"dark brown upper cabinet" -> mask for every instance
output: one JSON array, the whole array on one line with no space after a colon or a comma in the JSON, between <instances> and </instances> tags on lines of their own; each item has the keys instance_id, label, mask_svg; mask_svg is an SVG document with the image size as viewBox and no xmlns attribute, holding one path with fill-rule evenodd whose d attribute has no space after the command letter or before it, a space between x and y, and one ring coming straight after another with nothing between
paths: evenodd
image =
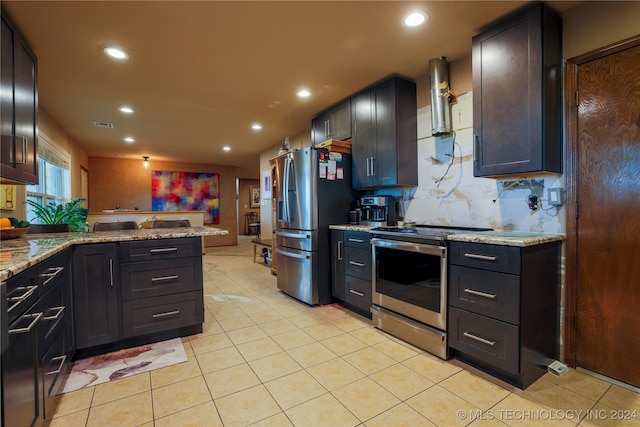
<instances>
[{"instance_id":1,"label":"dark brown upper cabinet","mask_svg":"<svg viewBox=\"0 0 640 427\"><path fill-rule=\"evenodd\" d=\"M348 99L320 113L312 119L312 145L315 146L329 139L344 140L351 138L351 109L350 100Z\"/></svg>"},{"instance_id":2,"label":"dark brown upper cabinet","mask_svg":"<svg viewBox=\"0 0 640 427\"><path fill-rule=\"evenodd\" d=\"M496 177L506 175L539 172L562 173L561 132L561 18L541 2L520 10L497 22L472 39L474 158L474 176Z\"/></svg>"},{"instance_id":3,"label":"dark brown upper cabinet","mask_svg":"<svg viewBox=\"0 0 640 427\"><path fill-rule=\"evenodd\" d=\"M395 76L360 92L352 98L352 188L363 189L400 186L418 186L417 159L417 98L415 82Z\"/></svg>"},{"instance_id":4,"label":"dark brown upper cabinet","mask_svg":"<svg viewBox=\"0 0 640 427\"><path fill-rule=\"evenodd\" d=\"M6 13L2 9L1 32L0 84L2 88L0 92L0 174L3 182L11 182L31 184L38 184L37 131L37 58Z\"/></svg>"}]
</instances>

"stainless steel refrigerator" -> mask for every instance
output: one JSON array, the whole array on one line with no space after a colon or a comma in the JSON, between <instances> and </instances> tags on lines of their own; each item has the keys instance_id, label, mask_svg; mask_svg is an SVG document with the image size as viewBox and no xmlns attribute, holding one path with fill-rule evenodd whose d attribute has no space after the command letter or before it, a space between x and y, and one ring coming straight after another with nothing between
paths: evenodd
<instances>
[{"instance_id":1,"label":"stainless steel refrigerator","mask_svg":"<svg viewBox=\"0 0 640 427\"><path fill-rule=\"evenodd\" d=\"M275 234L277 246L277 285L280 290L297 299L311 305L331 303L330 248L330 237L329 224L347 224L349 212L354 195L351 189L351 154L333 153L325 149L308 147L284 154L276 158L277 201L276 206L277 224Z\"/></svg>"}]
</instances>

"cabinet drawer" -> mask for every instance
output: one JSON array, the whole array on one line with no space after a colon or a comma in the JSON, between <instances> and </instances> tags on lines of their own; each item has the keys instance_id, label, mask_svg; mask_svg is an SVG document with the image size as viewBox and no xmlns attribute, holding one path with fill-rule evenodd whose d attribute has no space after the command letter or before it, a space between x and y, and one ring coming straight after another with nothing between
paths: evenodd
<instances>
[{"instance_id":1,"label":"cabinet drawer","mask_svg":"<svg viewBox=\"0 0 640 427\"><path fill-rule=\"evenodd\" d=\"M192 238L166 239L140 241L124 242L119 243L119 248L120 262L122 263L142 261L159 260L174 258L201 256L202 250L201 238L196 237Z\"/></svg>"},{"instance_id":2,"label":"cabinet drawer","mask_svg":"<svg viewBox=\"0 0 640 427\"><path fill-rule=\"evenodd\" d=\"M362 279L371 281L372 277L371 264L371 251L368 249L357 249L350 247L345 247L344 266L345 274L358 277Z\"/></svg>"},{"instance_id":3,"label":"cabinet drawer","mask_svg":"<svg viewBox=\"0 0 640 427\"><path fill-rule=\"evenodd\" d=\"M512 325L452 307L450 307L449 316L450 347L481 361L503 370L513 373L519 373L519 328Z\"/></svg>"},{"instance_id":4,"label":"cabinet drawer","mask_svg":"<svg viewBox=\"0 0 640 427\"><path fill-rule=\"evenodd\" d=\"M348 247L370 250L370 242L371 238L369 232L349 231L344 231L344 245Z\"/></svg>"},{"instance_id":5,"label":"cabinet drawer","mask_svg":"<svg viewBox=\"0 0 640 427\"><path fill-rule=\"evenodd\" d=\"M204 307L202 291L198 291L141 299L123 302L122 312L123 318L123 337L126 338L166 331L178 328L201 324L204 320Z\"/></svg>"},{"instance_id":6,"label":"cabinet drawer","mask_svg":"<svg viewBox=\"0 0 640 427\"><path fill-rule=\"evenodd\" d=\"M520 325L520 276L511 275L502 273L452 265L449 274L449 301L450 305L516 325Z\"/></svg>"},{"instance_id":7,"label":"cabinet drawer","mask_svg":"<svg viewBox=\"0 0 640 427\"><path fill-rule=\"evenodd\" d=\"M364 280L360 278L346 275L345 278L345 301L367 312L368 312L372 304L372 285L371 281Z\"/></svg>"},{"instance_id":8,"label":"cabinet drawer","mask_svg":"<svg viewBox=\"0 0 640 427\"><path fill-rule=\"evenodd\" d=\"M41 290L40 288L41 295L46 292L53 286L64 280L69 280L71 274L70 269L70 251L66 251L56 255L44 261L38 265L39 277L40 275L39 281L41 285Z\"/></svg>"},{"instance_id":9,"label":"cabinet drawer","mask_svg":"<svg viewBox=\"0 0 640 427\"><path fill-rule=\"evenodd\" d=\"M516 247L463 242L452 242L450 246L449 257L450 255L450 264L460 265L475 268L513 274L520 274L521 258L521 253L520 248Z\"/></svg>"},{"instance_id":10,"label":"cabinet drawer","mask_svg":"<svg viewBox=\"0 0 640 427\"><path fill-rule=\"evenodd\" d=\"M40 299L38 304L43 314L38 324L38 328L40 339L40 352L45 351L50 345L52 340L59 330L63 329L70 317L70 308L66 308L64 290L62 284L58 283L43 296Z\"/></svg>"},{"instance_id":11,"label":"cabinet drawer","mask_svg":"<svg viewBox=\"0 0 640 427\"><path fill-rule=\"evenodd\" d=\"M203 281L202 274L201 258L182 258L174 260L144 262L123 264L121 270L122 300L128 300L197 290L202 288Z\"/></svg>"},{"instance_id":12,"label":"cabinet drawer","mask_svg":"<svg viewBox=\"0 0 640 427\"><path fill-rule=\"evenodd\" d=\"M41 397L41 407L42 411L41 418L45 419L49 419L53 418L55 406L55 396L60 393L65 382L65 378L70 370L71 366L70 358L66 354L65 349L67 348L65 330L61 329L44 354L41 359L42 371L41 369L42 381L41 389L43 393Z\"/></svg>"}]
</instances>

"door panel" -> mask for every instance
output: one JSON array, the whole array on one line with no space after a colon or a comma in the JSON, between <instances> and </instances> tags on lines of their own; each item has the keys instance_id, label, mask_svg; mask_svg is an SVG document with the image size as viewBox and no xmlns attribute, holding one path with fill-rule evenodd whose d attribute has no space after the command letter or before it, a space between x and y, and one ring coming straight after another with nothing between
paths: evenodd
<instances>
[{"instance_id":1,"label":"door panel","mask_svg":"<svg viewBox=\"0 0 640 427\"><path fill-rule=\"evenodd\" d=\"M278 229L314 230L318 228L317 208L316 204L318 164L316 156L317 151L307 148L296 150L276 160L278 175L282 177L278 185Z\"/></svg>"},{"instance_id":2,"label":"door panel","mask_svg":"<svg viewBox=\"0 0 640 427\"><path fill-rule=\"evenodd\" d=\"M576 365L640 387L640 347L636 344L640 338L640 318L637 313L640 302L640 244L640 216L638 212L640 197L640 78L637 72L640 67L640 46L636 46L580 65L578 71L579 104L578 108L577 187L578 216L577 225L577 296Z\"/></svg>"}]
</instances>

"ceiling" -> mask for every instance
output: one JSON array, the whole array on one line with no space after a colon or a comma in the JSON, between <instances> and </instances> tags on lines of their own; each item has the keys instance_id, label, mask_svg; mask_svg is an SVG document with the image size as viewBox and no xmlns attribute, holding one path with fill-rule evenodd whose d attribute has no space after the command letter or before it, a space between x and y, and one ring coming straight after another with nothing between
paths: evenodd
<instances>
[{"instance_id":1,"label":"ceiling","mask_svg":"<svg viewBox=\"0 0 640 427\"><path fill-rule=\"evenodd\" d=\"M144 155L156 160L235 166L259 174L259 153L310 128L311 118L326 107L395 72L416 79L428 74L428 59L446 55L451 62L471 54L471 38L484 26L527 2L515 1L185 1L1 1L39 58L39 103L90 157L140 159ZM431 15L426 25L410 29L401 25L401 17L417 7ZM108 45L120 46L131 56L125 62L108 59L101 50ZM549 2L560 13L578 2ZM297 98L296 91L304 86L313 93L308 99ZM113 123L114 129L94 128L93 121ZM128 116L117 109L124 104L136 110ZM254 121L263 124L260 132L250 129ZM123 142L126 135L135 138L135 143ZM232 147L228 153L222 150L224 144Z\"/></svg>"}]
</instances>

